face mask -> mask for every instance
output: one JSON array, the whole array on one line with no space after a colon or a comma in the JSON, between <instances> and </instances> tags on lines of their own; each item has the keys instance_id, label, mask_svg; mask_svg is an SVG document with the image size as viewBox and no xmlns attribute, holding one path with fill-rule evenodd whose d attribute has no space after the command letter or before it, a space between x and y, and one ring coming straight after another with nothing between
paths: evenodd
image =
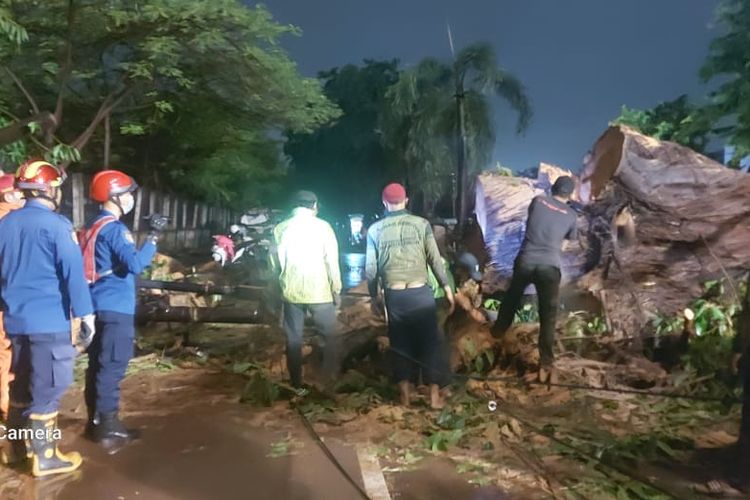
<instances>
[{"instance_id":1,"label":"face mask","mask_svg":"<svg viewBox=\"0 0 750 500\"><path fill-rule=\"evenodd\" d=\"M131 196L127 196L122 200L121 205L122 210L124 215L129 213L133 210L135 203L135 199Z\"/></svg>"}]
</instances>

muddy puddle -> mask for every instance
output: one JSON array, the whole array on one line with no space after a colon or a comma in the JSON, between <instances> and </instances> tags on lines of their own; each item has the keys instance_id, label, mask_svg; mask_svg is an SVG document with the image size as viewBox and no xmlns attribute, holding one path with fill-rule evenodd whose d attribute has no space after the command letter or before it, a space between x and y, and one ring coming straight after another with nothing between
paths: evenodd
<instances>
[{"instance_id":1,"label":"muddy puddle","mask_svg":"<svg viewBox=\"0 0 750 500\"><path fill-rule=\"evenodd\" d=\"M307 434L299 420L282 406L272 411L261 411L230 401L236 394L217 400L217 393L207 393L208 387L232 387L220 375L187 373L182 381L176 376L154 377L140 376L138 381L129 380L126 423L142 430L140 439L111 455L82 437L84 421L80 414L79 393L66 398L60 424L63 431L63 450L77 450L84 456L84 465L79 472L65 476L38 480L19 474L0 477L0 497L4 500L91 500L244 499L357 499L355 490L341 475ZM354 479L360 476L354 448L335 441L328 444L344 467Z\"/></svg>"}]
</instances>

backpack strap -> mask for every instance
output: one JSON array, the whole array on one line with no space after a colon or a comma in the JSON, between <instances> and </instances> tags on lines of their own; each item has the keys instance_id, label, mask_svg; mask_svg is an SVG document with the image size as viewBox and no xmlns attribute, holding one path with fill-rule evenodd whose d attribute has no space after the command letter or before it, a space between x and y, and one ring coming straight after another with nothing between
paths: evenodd
<instances>
[{"instance_id":1,"label":"backpack strap","mask_svg":"<svg viewBox=\"0 0 750 500\"><path fill-rule=\"evenodd\" d=\"M87 281L90 285L94 283L104 276L112 273L111 269L100 274L96 272L96 262L95 257L96 241L99 234L104 227L118 219L113 216L107 215L95 221L90 228L83 230L79 241L83 255L84 274Z\"/></svg>"}]
</instances>

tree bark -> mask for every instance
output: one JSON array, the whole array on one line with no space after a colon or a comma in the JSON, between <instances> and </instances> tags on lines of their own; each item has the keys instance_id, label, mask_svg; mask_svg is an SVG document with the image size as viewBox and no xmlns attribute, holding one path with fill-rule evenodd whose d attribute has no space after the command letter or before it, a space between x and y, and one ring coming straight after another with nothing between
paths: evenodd
<instances>
[{"instance_id":1,"label":"tree bark","mask_svg":"<svg viewBox=\"0 0 750 500\"><path fill-rule=\"evenodd\" d=\"M108 169L110 165L110 154L111 138L111 134L110 121L111 113L109 113L105 116L104 121L105 136L104 143L104 156L103 169Z\"/></svg>"},{"instance_id":2,"label":"tree bark","mask_svg":"<svg viewBox=\"0 0 750 500\"><path fill-rule=\"evenodd\" d=\"M72 71L73 27L75 19L75 9L74 0L69 0L67 12L67 32L65 52L65 56L61 68L59 85L54 114L57 127L62 121L64 96ZM52 146L56 128L51 130L46 134L45 139L47 146Z\"/></svg>"},{"instance_id":3,"label":"tree bark","mask_svg":"<svg viewBox=\"0 0 750 500\"><path fill-rule=\"evenodd\" d=\"M23 84L13 71L6 67L4 68L13 81L14 83L24 95L32 109L35 114L40 114L40 110L36 101L28 90Z\"/></svg>"},{"instance_id":4,"label":"tree bark","mask_svg":"<svg viewBox=\"0 0 750 500\"><path fill-rule=\"evenodd\" d=\"M39 123L43 131L54 129L56 125L56 122L53 114L45 111L20 120L0 129L0 147L10 144L19 140L23 139L27 131L27 126L34 121Z\"/></svg>"},{"instance_id":5,"label":"tree bark","mask_svg":"<svg viewBox=\"0 0 750 500\"><path fill-rule=\"evenodd\" d=\"M246 324L259 324L264 322L258 307L228 308L222 308L175 306L154 309L138 306L135 318L140 322L170 322L193 323L223 323Z\"/></svg>"},{"instance_id":6,"label":"tree bark","mask_svg":"<svg viewBox=\"0 0 750 500\"><path fill-rule=\"evenodd\" d=\"M702 293L703 282L718 278L729 278L729 288L737 294L733 281L750 266L750 176L724 166L683 146L650 138L626 127L611 127L595 144L591 158L584 167L578 193L583 207L579 219L580 247L574 246L563 253L563 276L601 299L605 316L616 337L632 337L644 333L649 322L658 314L677 314ZM554 181L555 172L541 185L540 180L484 174L477 179L477 215L491 259L483 284L488 292L503 288L512 273L512 264L521 243L529 200Z\"/></svg>"},{"instance_id":7,"label":"tree bark","mask_svg":"<svg viewBox=\"0 0 750 500\"><path fill-rule=\"evenodd\" d=\"M114 109L118 107L129 94L132 89L127 89L119 93L119 96L115 97L116 93L114 92L105 98L97 112L88 127L75 139L71 145L80 151L86 146L92 137L96 129L99 125ZM62 163L61 167L66 170L70 163L69 161Z\"/></svg>"},{"instance_id":8,"label":"tree bark","mask_svg":"<svg viewBox=\"0 0 750 500\"><path fill-rule=\"evenodd\" d=\"M596 268L581 280L580 284L592 291L604 291L608 297L618 297L603 305L616 331L630 335L638 335L656 313L675 314L701 293L704 281L728 276L733 279L750 267L750 176L728 168L683 146L650 138L625 127L611 127L595 144L592 160L584 169L581 190L585 202L591 236L597 240L600 250ZM631 225L634 229L634 240L623 244L624 227Z\"/></svg>"}]
</instances>

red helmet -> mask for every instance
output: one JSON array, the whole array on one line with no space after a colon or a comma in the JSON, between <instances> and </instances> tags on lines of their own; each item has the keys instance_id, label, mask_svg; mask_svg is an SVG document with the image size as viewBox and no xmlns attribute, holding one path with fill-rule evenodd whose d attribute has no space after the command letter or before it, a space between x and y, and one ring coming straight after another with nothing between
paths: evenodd
<instances>
[{"instance_id":1,"label":"red helmet","mask_svg":"<svg viewBox=\"0 0 750 500\"><path fill-rule=\"evenodd\" d=\"M66 179L66 175L62 170L48 162L36 159L34 160L29 160L21 165L17 170L15 178L15 185L17 189L24 190L48 191L52 188L57 188L61 186Z\"/></svg>"},{"instance_id":2,"label":"red helmet","mask_svg":"<svg viewBox=\"0 0 750 500\"><path fill-rule=\"evenodd\" d=\"M2 174L0 177L0 195L6 194L15 190L15 176L11 174Z\"/></svg>"},{"instance_id":3,"label":"red helmet","mask_svg":"<svg viewBox=\"0 0 750 500\"><path fill-rule=\"evenodd\" d=\"M90 196L93 200L101 203L105 203L113 197L126 193L134 191L139 187L133 178L117 170L107 170L99 172L95 175L91 183L90 190Z\"/></svg>"}]
</instances>

